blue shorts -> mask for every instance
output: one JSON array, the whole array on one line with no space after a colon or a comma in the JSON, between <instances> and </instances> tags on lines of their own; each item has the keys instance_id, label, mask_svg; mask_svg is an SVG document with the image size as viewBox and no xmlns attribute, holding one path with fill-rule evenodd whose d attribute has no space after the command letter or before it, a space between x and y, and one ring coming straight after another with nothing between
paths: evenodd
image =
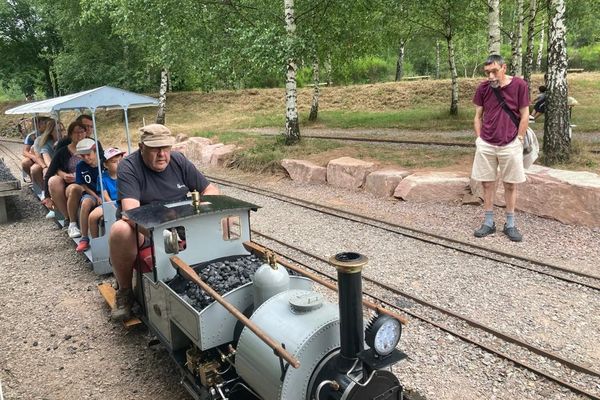
<instances>
[{"instance_id":1,"label":"blue shorts","mask_svg":"<svg viewBox=\"0 0 600 400\"><path fill-rule=\"evenodd\" d=\"M81 198L80 203L81 204L83 204L84 200L89 199L92 201L93 208L94 207L96 207L98 205L97 200L95 197L87 193L84 193Z\"/></svg>"}]
</instances>

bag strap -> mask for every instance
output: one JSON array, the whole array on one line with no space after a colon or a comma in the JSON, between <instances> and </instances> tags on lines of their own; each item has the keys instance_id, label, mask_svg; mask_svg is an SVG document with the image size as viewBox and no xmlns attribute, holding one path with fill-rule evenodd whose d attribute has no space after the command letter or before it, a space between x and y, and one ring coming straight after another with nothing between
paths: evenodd
<instances>
[{"instance_id":1,"label":"bag strap","mask_svg":"<svg viewBox=\"0 0 600 400\"><path fill-rule=\"evenodd\" d=\"M519 121L512 111L509 109L499 89L495 88L492 88L492 89L498 100L503 109L509 116L518 129L519 126Z\"/></svg>"}]
</instances>

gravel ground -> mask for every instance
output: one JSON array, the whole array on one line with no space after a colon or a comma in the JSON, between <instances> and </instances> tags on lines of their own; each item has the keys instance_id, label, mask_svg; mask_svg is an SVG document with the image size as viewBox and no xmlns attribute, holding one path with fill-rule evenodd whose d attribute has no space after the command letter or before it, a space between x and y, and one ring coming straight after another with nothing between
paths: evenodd
<instances>
[{"instance_id":1,"label":"gravel ground","mask_svg":"<svg viewBox=\"0 0 600 400\"><path fill-rule=\"evenodd\" d=\"M5 400L36 399L78 400L83 399L191 399L179 383L176 367L163 347L159 345L149 347L149 342L153 339L143 327L128 332L120 325L110 322L108 308L96 288L104 279L95 275L85 257L77 254L72 240L51 221L43 219L46 212L29 189L24 188L19 195L7 199L9 223L0 225L0 301L3 307L0 313L0 382Z\"/></svg>"},{"instance_id":2,"label":"gravel ground","mask_svg":"<svg viewBox=\"0 0 600 400\"><path fill-rule=\"evenodd\" d=\"M253 227L262 233L279 238L303 249L325 257L341 251L358 251L369 256L370 262L365 274L373 278L386 277L386 282L408 292L518 337L532 344L555 352L568 359L600 369L600 354L597 344L600 303L600 292L491 261L466 256L453 250L419 243L414 240L323 215L260 196L225 187L224 192L264 206L253 217ZM313 200L332 206L377 217L470 241L473 228L479 223L481 211L478 207L438 204L412 204L378 199L360 192L353 192L320 185L299 185L287 180L270 179L257 184L255 178L237 173L234 178L292 196ZM568 267L598 273L596 247L600 237L599 232L585 228L563 225L556 222L519 213L520 226L527 236L524 243L513 243L500 234L482 241L496 248L540 258L551 259ZM443 368L415 387L442 399L440 389L449 378ZM576 377L573 381L600 393L600 380ZM543 368L560 376L565 374L561 366L550 363ZM565 244L558 233L569 233L569 243L577 243L575 248ZM576 262L560 257L565 250L578 257ZM525 389L517 398L537 398L538 390L529 395ZM512 383L500 397L515 393ZM477 382L476 387L490 388L490 382ZM468 398L482 398L475 394ZM208 171L215 176L219 171ZM527 382L521 390L529 387ZM436 346L427 346L429 351ZM437 357L445 358L443 353Z\"/></svg>"},{"instance_id":3,"label":"gravel ground","mask_svg":"<svg viewBox=\"0 0 600 400\"><path fill-rule=\"evenodd\" d=\"M5 399L110 399L115 398L158 399L190 398L178 383L175 366L162 346L147 346L152 338L143 328L128 332L108 321L108 310L95 286L108 277L95 277L84 257L75 253L73 242L51 222L43 218L45 211L25 188L20 195L8 201L10 222L0 226L0 302L4 305L0 318L0 379ZM563 348L568 355L580 357L598 367L600 358L590 338L598 337L598 294L518 270L510 269L493 262L465 261L449 250L431 249L425 252L409 240L352 225L334 224L303 211L290 214L289 208L263 200L264 208L252 216L255 228L324 255L350 250L359 250L370 257L368 273L377 276L383 270L396 284L413 293L461 310L467 315L505 324L506 330L521 329L524 336L539 337L540 343ZM439 330L414 321L405 331L403 348L412 359L397 366L396 371L404 384L431 399L490 399L495 398L546 399L574 399L579 397ZM262 177L261 184L270 189L381 217L469 240L472 228L479 223L480 208L435 204L418 205L381 200L362 193L335 190L324 186L300 186L288 181ZM566 265L598 272L596 249L600 233L518 213L519 223L526 236L525 243L513 244L500 235L483 240L492 246L535 256L542 254ZM257 177L221 171L208 171L214 175L218 173L256 184ZM531 318L522 316L528 307ZM222 188L226 194L235 194L230 189ZM571 316L560 315L567 308Z\"/></svg>"}]
</instances>

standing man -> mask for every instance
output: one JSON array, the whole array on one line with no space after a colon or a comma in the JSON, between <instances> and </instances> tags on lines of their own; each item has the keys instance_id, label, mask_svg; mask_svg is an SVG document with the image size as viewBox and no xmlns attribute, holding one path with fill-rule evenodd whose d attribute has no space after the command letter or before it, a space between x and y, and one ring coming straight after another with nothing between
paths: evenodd
<instances>
[{"instance_id":1,"label":"standing man","mask_svg":"<svg viewBox=\"0 0 600 400\"><path fill-rule=\"evenodd\" d=\"M170 152L175 140L168 128L160 124L151 124L140 129L141 135L139 149L121 161L117 169L118 196L120 207L124 211L155 202L173 202L185 200L188 192L196 190L203 195L219 195L218 189L206 179L184 155L178 152ZM111 264L119 286L116 296L116 306L112 313L113 320L122 320L130 317L133 300L132 286L133 268L137 255L138 243L141 247L146 242L143 234L136 235L132 222L124 217L112 225L109 239Z\"/></svg>"},{"instance_id":2,"label":"standing man","mask_svg":"<svg viewBox=\"0 0 600 400\"><path fill-rule=\"evenodd\" d=\"M483 185L485 218L482 226L473 233L477 237L483 237L497 232L494 220L493 202L496 189L495 184L499 173L504 185L506 209L506 222L502 231L511 241L520 242L523 238L515 224L514 212L517 196L516 184L524 182L525 178L523 162L523 143L528 126L529 106L528 84L521 78L506 75L506 65L501 55L490 55L484 63L484 71L488 80L478 86L473 101L476 107L474 126L476 137L476 151L472 171L472 178ZM510 111L519 123L517 127L509 113Z\"/></svg>"}]
</instances>

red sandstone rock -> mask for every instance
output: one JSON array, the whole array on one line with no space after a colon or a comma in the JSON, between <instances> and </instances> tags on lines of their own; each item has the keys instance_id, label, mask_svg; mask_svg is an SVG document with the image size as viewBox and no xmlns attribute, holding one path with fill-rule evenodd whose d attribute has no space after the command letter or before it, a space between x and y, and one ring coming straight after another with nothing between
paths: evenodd
<instances>
[{"instance_id":1,"label":"red sandstone rock","mask_svg":"<svg viewBox=\"0 0 600 400\"><path fill-rule=\"evenodd\" d=\"M326 183L326 167L321 167L308 161L291 159L284 159L281 163L282 167L287 171L292 180L302 183Z\"/></svg>"},{"instance_id":2,"label":"red sandstone rock","mask_svg":"<svg viewBox=\"0 0 600 400\"><path fill-rule=\"evenodd\" d=\"M343 157L329 161L327 167L327 182L334 186L350 189L356 189L362 187L364 184L368 174L375 170L375 164L371 162L367 162L349 157Z\"/></svg>"},{"instance_id":3,"label":"red sandstone rock","mask_svg":"<svg viewBox=\"0 0 600 400\"><path fill-rule=\"evenodd\" d=\"M465 174L449 172L423 172L411 175L403 179L399 184L394 193L394 197L407 201L424 202L437 201L435 202L456 201L460 201L469 191L469 178Z\"/></svg>"},{"instance_id":4,"label":"red sandstone rock","mask_svg":"<svg viewBox=\"0 0 600 400\"><path fill-rule=\"evenodd\" d=\"M381 197L387 197L392 196L396 188L402 179L411 174L411 171L388 169L381 169L383 170L378 170L371 173L366 177L366 181L364 187L366 191Z\"/></svg>"}]
</instances>

